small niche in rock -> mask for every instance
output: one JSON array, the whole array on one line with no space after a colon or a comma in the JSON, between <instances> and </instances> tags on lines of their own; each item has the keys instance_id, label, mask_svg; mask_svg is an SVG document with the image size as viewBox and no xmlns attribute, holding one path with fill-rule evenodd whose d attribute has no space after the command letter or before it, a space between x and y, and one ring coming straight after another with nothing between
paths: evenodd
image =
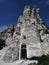
<instances>
[{"instance_id":1,"label":"small niche in rock","mask_svg":"<svg viewBox=\"0 0 49 65\"><path fill-rule=\"evenodd\" d=\"M31 23L34 25L35 25L35 23Z\"/></svg>"},{"instance_id":2,"label":"small niche in rock","mask_svg":"<svg viewBox=\"0 0 49 65\"><path fill-rule=\"evenodd\" d=\"M22 25L22 21L20 21L20 25Z\"/></svg>"},{"instance_id":3,"label":"small niche in rock","mask_svg":"<svg viewBox=\"0 0 49 65\"><path fill-rule=\"evenodd\" d=\"M23 39L26 39L26 37L27 36L23 35Z\"/></svg>"},{"instance_id":4,"label":"small niche in rock","mask_svg":"<svg viewBox=\"0 0 49 65\"><path fill-rule=\"evenodd\" d=\"M21 35L21 33L20 32L16 32L17 35Z\"/></svg>"}]
</instances>

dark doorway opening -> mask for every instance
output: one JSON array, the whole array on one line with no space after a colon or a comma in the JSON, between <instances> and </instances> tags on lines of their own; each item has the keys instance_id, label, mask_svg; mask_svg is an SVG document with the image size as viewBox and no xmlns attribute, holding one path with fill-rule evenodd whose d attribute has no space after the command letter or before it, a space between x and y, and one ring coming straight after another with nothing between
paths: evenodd
<instances>
[{"instance_id":1,"label":"dark doorway opening","mask_svg":"<svg viewBox=\"0 0 49 65\"><path fill-rule=\"evenodd\" d=\"M26 59L27 57L26 45L24 44L22 44L21 47L21 59Z\"/></svg>"}]
</instances>

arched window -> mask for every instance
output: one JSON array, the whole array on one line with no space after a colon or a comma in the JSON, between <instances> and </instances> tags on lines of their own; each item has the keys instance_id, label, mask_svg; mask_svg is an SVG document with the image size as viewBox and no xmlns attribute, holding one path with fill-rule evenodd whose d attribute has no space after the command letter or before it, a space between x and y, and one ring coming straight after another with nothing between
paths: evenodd
<instances>
[{"instance_id":1,"label":"arched window","mask_svg":"<svg viewBox=\"0 0 49 65\"><path fill-rule=\"evenodd\" d=\"M21 59L26 59L27 57L26 45L26 44L23 43L21 46Z\"/></svg>"},{"instance_id":2,"label":"arched window","mask_svg":"<svg viewBox=\"0 0 49 65\"><path fill-rule=\"evenodd\" d=\"M21 49L26 49L26 45L24 44L22 44L21 47Z\"/></svg>"}]
</instances>

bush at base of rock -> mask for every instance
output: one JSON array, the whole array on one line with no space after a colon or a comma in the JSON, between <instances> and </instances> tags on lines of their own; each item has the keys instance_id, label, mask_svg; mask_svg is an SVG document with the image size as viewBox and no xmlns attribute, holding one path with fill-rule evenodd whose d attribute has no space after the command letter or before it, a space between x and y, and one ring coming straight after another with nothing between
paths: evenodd
<instances>
[{"instance_id":1,"label":"bush at base of rock","mask_svg":"<svg viewBox=\"0 0 49 65\"><path fill-rule=\"evenodd\" d=\"M44 55L40 57L36 57L32 58L35 60L38 60L38 64L28 64L31 65L49 65L49 55L46 56ZM31 60L32 60L32 59L31 59Z\"/></svg>"}]
</instances>

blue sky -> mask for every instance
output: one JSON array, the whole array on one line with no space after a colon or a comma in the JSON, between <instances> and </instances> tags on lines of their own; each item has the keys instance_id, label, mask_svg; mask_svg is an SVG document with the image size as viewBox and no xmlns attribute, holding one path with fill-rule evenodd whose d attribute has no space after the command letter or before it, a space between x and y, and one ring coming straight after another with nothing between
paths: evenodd
<instances>
[{"instance_id":1,"label":"blue sky","mask_svg":"<svg viewBox=\"0 0 49 65\"><path fill-rule=\"evenodd\" d=\"M49 27L49 0L0 0L0 31L1 31L9 26L11 23L15 25L13 26L16 26L17 22L19 16L22 15L23 11L25 5L29 5L31 8L35 7L39 7L40 9L40 13L41 19L42 17L45 21L48 27Z\"/></svg>"}]
</instances>

